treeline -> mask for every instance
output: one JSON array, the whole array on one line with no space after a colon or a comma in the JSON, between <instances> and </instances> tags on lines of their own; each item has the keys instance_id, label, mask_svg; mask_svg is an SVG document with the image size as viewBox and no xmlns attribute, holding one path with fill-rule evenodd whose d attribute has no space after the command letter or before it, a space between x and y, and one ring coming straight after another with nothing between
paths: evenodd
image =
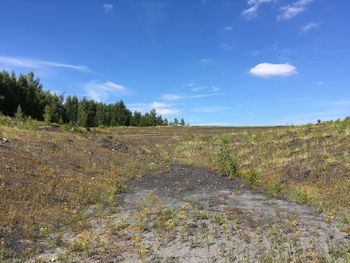
<instances>
[{"instance_id":1,"label":"treeline","mask_svg":"<svg viewBox=\"0 0 350 263\"><path fill-rule=\"evenodd\" d=\"M69 96L65 98L63 95L58 95L44 90L38 78L35 78L32 72L25 75L21 74L17 77L15 73L10 73L6 71L0 71L0 107L1 113L9 116L22 115L26 116L49 123L54 122L63 124L67 123L88 128L100 126L156 126L179 125L185 125L184 119L179 120L175 118L173 122L168 122L168 120L157 114L153 108L150 112L144 114L136 111L133 113L128 109L122 100L114 104L107 104L84 98L80 100L75 96Z\"/></svg>"}]
</instances>

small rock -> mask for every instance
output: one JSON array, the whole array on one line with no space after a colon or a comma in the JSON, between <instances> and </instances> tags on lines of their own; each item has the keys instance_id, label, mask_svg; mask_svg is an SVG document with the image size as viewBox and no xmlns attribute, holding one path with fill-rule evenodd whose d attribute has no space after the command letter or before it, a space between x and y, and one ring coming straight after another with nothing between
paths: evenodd
<instances>
[{"instance_id":1,"label":"small rock","mask_svg":"<svg viewBox=\"0 0 350 263\"><path fill-rule=\"evenodd\" d=\"M56 260L57 259L53 258L49 261L52 262L56 262Z\"/></svg>"}]
</instances>

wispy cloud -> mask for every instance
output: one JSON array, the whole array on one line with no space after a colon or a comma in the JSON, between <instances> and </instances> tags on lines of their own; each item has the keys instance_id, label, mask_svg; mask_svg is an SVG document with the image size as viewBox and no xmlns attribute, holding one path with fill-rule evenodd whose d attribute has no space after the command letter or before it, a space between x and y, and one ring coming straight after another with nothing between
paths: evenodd
<instances>
[{"instance_id":1,"label":"wispy cloud","mask_svg":"<svg viewBox=\"0 0 350 263\"><path fill-rule=\"evenodd\" d=\"M105 101L118 95L127 93L127 89L123 86L119 84L112 82L113 81L101 82L92 81L90 82L89 82L84 85L84 89L86 93L86 96L93 99L97 101Z\"/></svg>"},{"instance_id":2,"label":"wispy cloud","mask_svg":"<svg viewBox=\"0 0 350 263\"><path fill-rule=\"evenodd\" d=\"M318 27L320 25L317 23L311 22L305 25L300 29L300 33L299 33L300 35L305 34L312 29L314 29Z\"/></svg>"},{"instance_id":3,"label":"wispy cloud","mask_svg":"<svg viewBox=\"0 0 350 263\"><path fill-rule=\"evenodd\" d=\"M169 101L173 101L181 99L181 96L174 94L164 94L160 97L163 99Z\"/></svg>"},{"instance_id":4,"label":"wispy cloud","mask_svg":"<svg viewBox=\"0 0 350 263\"><path fill-rule=\"evenodd\" d=\"M161 115L179 115L180 113L180 111L178 109L174 108L172 104L170 104L154 101L151 107L156 110L156 112L160 114Z\"/></svg>"},{"instance_id":5,"label":"wispy cloud","mask_svg":"<svg viewBox=\"0 0 350 263\"><path fill-rule=\"evenodd\" d=\"M247 2L248 8L242 11L242 13L241 13L245 18L250 19L256 16L259 8L262 4L267 3L275 2L277 0L248 0Z\"/></svg>"},{"instance_id":6,"label":"wispy cloud","mask_svg":"<svg viewBox=\"0 0 350 263\"><path fill-rule=\"evenodd\" d=\"M114 7L113 8L113 4L106 4L108 3L104 4L103 6L105 10L105 12L109 12L113 11Z\"/></svg>"},{"instance_id":7,"label":"wispy cloud","mask_svg":"<svg viewBox=\"0 0 350 263\"><path fill-rule=\"evenodd\" d=\"M50 61L31 59L16 57L4 56L0 56L0 65L14 67L26 68L31 69L42 69L46 70L50 68L61 68L75 70L79 71L86 72L90 71L88 67L84 65L80 65L68 64Z\"/></svg>"},{"instance_id":8,"label":"wispy cloud","mask_svg":"<svg viewBox=\"0 0 350 263\"><path fill-rule=\"evenodd\" d=\"M192 86L192 91L195 92L196 92L208 89L208 87L206 86Z\"/></svg>"},{"instance_id":9,"label":"wispy cloud","mask_svg":"<svg viewBox=\"0 0 350 263\"><path fill-rule=\"evenodd\" d=\"M202 98L216 96L220 94L216 92L214 93L210 93L196 94L188 97L191 98Z\"/></svg>"},{"instance_id":10,"label":"wispy cloud","mask_svg":"<svg viewBox=\"0 0 350 263\"><path fill-rule=\"evenodd\" d=\"M293 3L283 6L280 8L280 13L277 18L279 19L277 20L286 20L292 18L297 15L305 11L307 6L313 2L313 0L295 0Z\"/></svg>"},{"instance_id":11,"label":"wispy cloud","mask_svg":"<svg viewBox=\"0 0 350 263\"><path fill-rule=\"evenodd\" d=\"M171 115L178 115L182 112L176 108L173 104L156 101L149 103L139 103L129 104L127 105L130 110L134 111L138 111L144 113L148 112L153 109L159 114L164 116Z\"/></svg>"},{"instance_id":12,"label":"wispy cloud","mask_svg":"<svg viewBox=\"0 0 350 263\"><path fill-rule=\"evenodd\" d=\"M199 86L193 85L192 87L192 91L195 92L203 91L215 93L219 91L221 89L215 86Z\"/></svg>"},{"instance_id":13,"label":"wispy cloud","mask_svg":"<svg viewBox=\"0 0 350 263\"><path fill-rule=\"evenodd\" d=\"M232 31L233 30L232 26L226 26L225 25L224 30L228 31Z\"/></svg>"},{"instance_id":14,"label":"wispy cloud","mask_svg":"<svg viewBox=\"0 0 350 263\"><path fill-rule=\"evenodd\" d=\"M261 63L250 69L250 73L255 76L267 78L272 77L278 77L276 76L284 77L289 76L295 74L297 74L297 70L296 67L288 63L282 64L262 63Z\"/></svg>"}]
</instances>

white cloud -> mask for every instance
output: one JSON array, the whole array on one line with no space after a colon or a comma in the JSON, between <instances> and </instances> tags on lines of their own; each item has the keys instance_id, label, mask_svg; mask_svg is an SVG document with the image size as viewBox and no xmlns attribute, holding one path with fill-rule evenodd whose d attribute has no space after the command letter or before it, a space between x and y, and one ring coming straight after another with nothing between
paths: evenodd
<instances>
[{"instance_id":1,"label":"white cloud","mask_svg":"<svg viewBox=\"0 0 350 263\"><path fill-rule=\"evenodd\" d=\"M154 101L151 107L151 108L156 110L157 113L161 115L179 115L180 113L180 111L174 108L172 108L174 107L170 104Z\"/></svg>"},{"instance_id":2,"label":"white cloud","mask_svg":"<svg viewBox=\"0 0 350 263\"><path fill-rule=\"evenodd\" d=\"M143 113L143 114L150 111L150 110L155 109L157 113L164 116L169 115L179 115L181 112L177 109L175 108L173 104L166 103L162 102L155 101L151 103L141 103L129 104L127 105L130 110L133 111L138 111Z\"/></svg>"},{"instance_id":3,"label":"white cloud","mask_svg":"<svg viewBox=\"0 0 350 263\"><path fill-rule=\"evenodd\" d=\"M192 89L193 92L197 92L202 91L211 92L215 94L217 94L217 92L221 89L215 86L207 87L209 86L193 86ZM201 95L205 95L205 96L208 94L198 94Z\"/></svg>"},{"instance_id":4,"label":"white cloud","mask_svg":"<svg viewBox=\"0 0 350 263\"><path fill-rule=\"evenodd\" d=\"M164 94L160 97L163 99L168 101L172 101L176 100L181 99L181 96L174 94Z\"/></svg>"},{"instance_id":5,"label":"white cloud","mask_svg":"<svg viewBox=\"0 0 350 263\"><path fill-rule=\"evenodd\" d=\"M267 3L275 2L277 0L248 0L247 2L248 8L244 10L243 10L241 14L246 18L249 19L255 17L259 8L262 4Z\"/></svg>"},{"instance_id":6,"label":"white cloud","mask_svg":"<svg viewBox=\"0 0 350 263\"><path fill-rule=\"evenodd\" d=\"M224 30L228 31L232 31L234 29L230 26L226 26L225 25Z\"/></svg>"},{"instance_id":7,"label":"white cloud","mask_svg":"<svg viewBox=\"0 0 350 263\"><path fill-rule=\"evenodd\" d=\"M50 68L62 68L75 70L85 72L90 71L88 67L83 65L79 65L67 64L50 61L46 61L34 59L29 59L17 57L1 56L0 57L0 64L5 65L3 66L19 67L31 69L42 69L46 70Z\"/></svg>"},{"instance_id":8,"label":"white cloud","mask_svg":"<svg viewBox=\"0 0 350 263\"><path fill-rule=\"evenodd\" d=\"M280 20L284 20L292 18L302 12L305 11L306 7L314 1L312 0L296 0L291 4L289 4L281 7L280 9L281 13L279 14L277 18Z\"/></svg>"},{"instance_id":9,"label":"white cloud","mask_svg":"<svg viewBox=\"0 0 350 263\"><path fill-rule=\"evenodd\" d=\"M206 93L202 94L198 94L190 96L190 98L202 98L214 96L219 95L219 93Z\"/></svg>"},{"instance_id":10,"label":"white cloud","mask_svg":"<svg viewBox=\"0 0 350 263\"><path fill-rule=\"evenodd\" d=\"M297 74L297 70L296 67L288 63L282 64L261 63L250 69L250 73L253 75L266 78L279 76L284 77L289 76L295 74Z\"/></svg>"},{"instance_id":11,"label":"white cloud","mask_svg":"<svg viewBox=\"0 0 350 263\"><path fill-rule=\"evenodd\" d=\"M123 86L119 84L110 81L104 82L98 82L92 81L90 82L85 84L84 87L87 96L97 101L103 101L107 100L111 97L112 97L121 93L125 94L128 90Z\"/></svg>"},{"instance_id":12,"label":"white cloud","mask_svg":"<svg viewBox=\"0 0 350 263\"><path fill-rule=\"evenodd\" d=\"M300 30L300 34L305 34L310 30L318 27L319 25L319 24L312 22L310 23L309 23L303 26Z\"/></svg>"},{"instance_id":13,"label":"white cloud","mask_svg":"<svg viewBox=\"0 0 350 263\"><path fill-rule=\"evenodd\" d=\"M104 6L103 6L106 12L108 12L112 11L114 7L113 8L113 4L104 4Z\"/></svg>"}]
</instances>

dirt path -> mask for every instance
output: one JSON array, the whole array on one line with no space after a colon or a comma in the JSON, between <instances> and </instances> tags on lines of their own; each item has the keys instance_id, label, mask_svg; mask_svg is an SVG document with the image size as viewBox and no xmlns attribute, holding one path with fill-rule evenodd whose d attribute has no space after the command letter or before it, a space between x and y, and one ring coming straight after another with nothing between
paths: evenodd
<instances>
[{"instance_id":1,"label":"dirt path","mask_svg":"<svg viewBox=\"0 0 350 263\"><path fill-rule=\"evenodd\" d=\"M173 166L170 172L159 176L147 176L129 181L129 189L121 198L120 212L116 223L117 235L125 238L128 247L134 247L122 253L118 260L129 262L223 262L243 261L254 262L258 260L263 262L273 258L280 262L295 260L307 261L316 258L323 260L332 260L337 258L344 262L343 249L348 248L350 243L347 234L340 231L338 225L325 216L317 214L314 209L288 201L271 199L258 192L241 187L244 183L238 180L232 180L203 169L181 166Z\"/></svg>"}]
</instances>

